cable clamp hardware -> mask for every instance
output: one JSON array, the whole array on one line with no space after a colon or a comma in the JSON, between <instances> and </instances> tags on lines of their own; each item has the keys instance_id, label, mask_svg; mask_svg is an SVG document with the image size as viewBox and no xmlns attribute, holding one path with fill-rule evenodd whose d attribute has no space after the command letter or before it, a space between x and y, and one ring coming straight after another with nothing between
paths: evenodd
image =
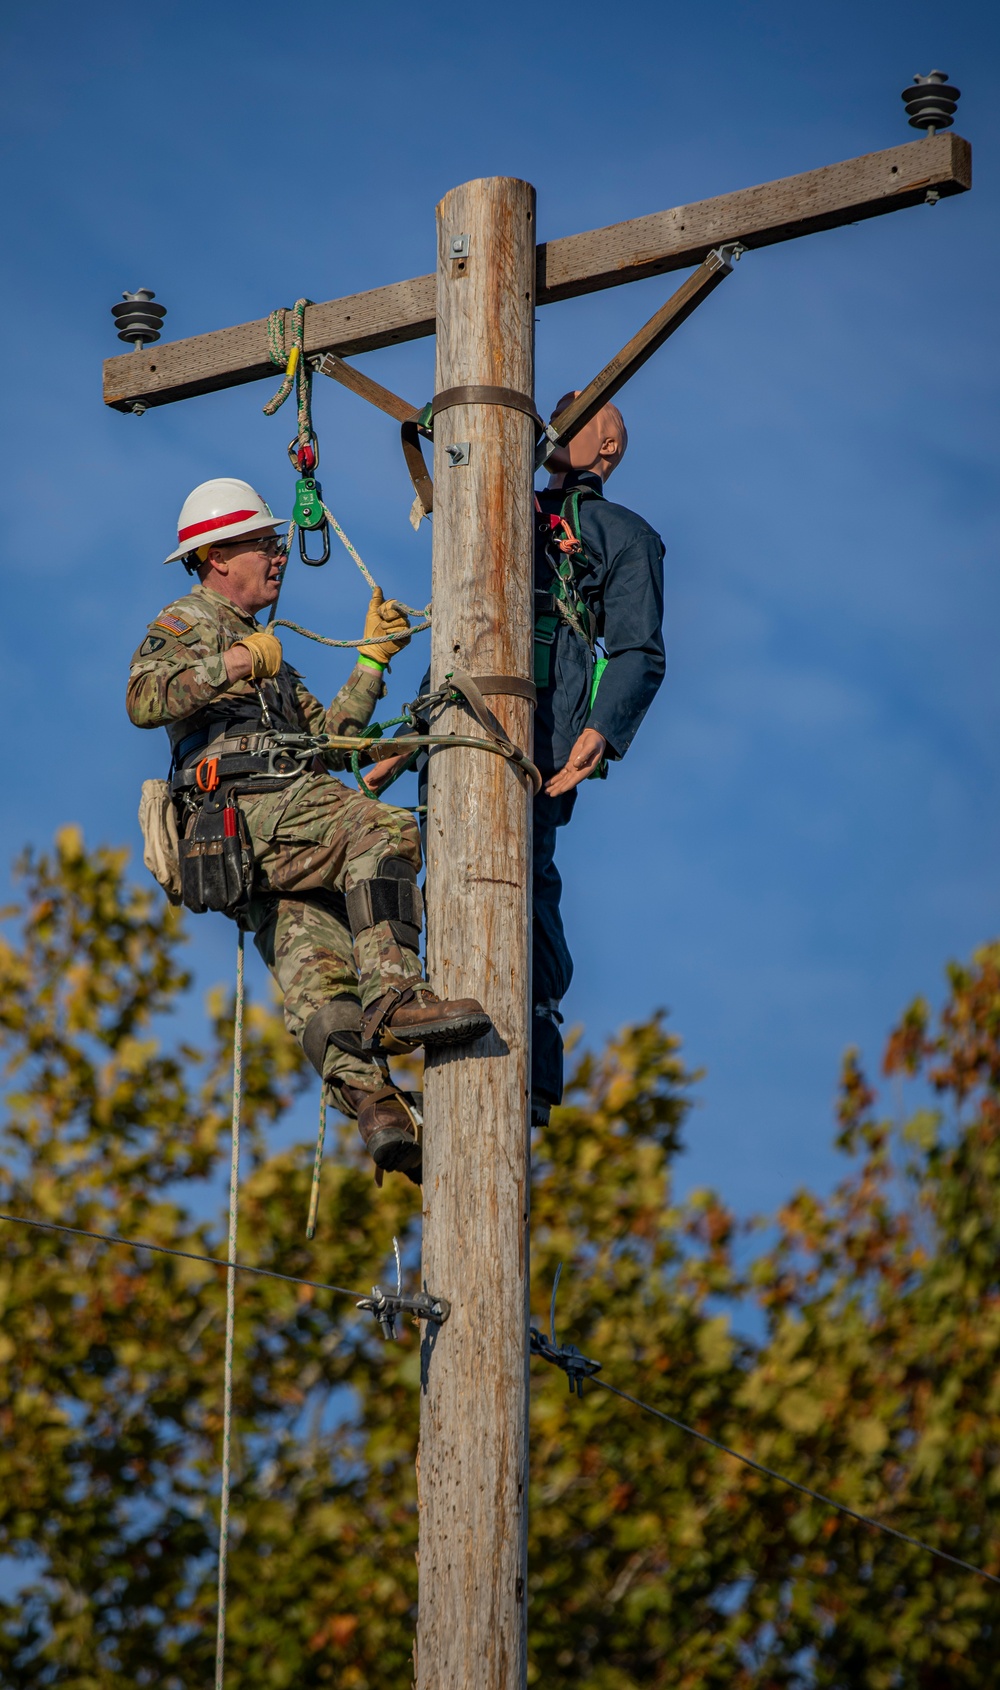
<instances>
[{"instance_id":1,"label":"cable clamp hardware","mask_svg":"<svg viewBox=\"0 0 1000 1690\"><path fill-rule=\"evenodd\" d=\"M377 1285L373 1286L371 1297L362 1298L356 1305L359 1309L373 1314L378 1322L387 1341L396 1338L395 1321L398 1314L409 1313L420 1319L425 1319L441 1326L450 1316L451 1306L446 1299L433 1296L425 1291L412 1296L404 1296L401 1291L402 1279L402 1264L398 1240L394 1236L393 1245L396 1268L397 1289L395 1293L386 1293Z\"/></svg>"},{"instance_id":2,"label":"cable clamp hardware","mask_svg":"<svg viewBox=\"0 0 1000 1690\"><path fill-rule=\"evenodd\" d=\"M383 1292L378 1285L372 1287L372 1296L360 1299L356 1307L374 1315L387 1341L396 1337L395 1321L398 1314L412 1314L418 1319L425 1319L441 1325L448 1319L452 1307L447 1300L424 1292L409 1296Z\"/></svg>"},{"instance_id":3,"label":"cable clamp hardware","mask_svg":"<svg viewBox=\"0 0 1000 1690\"><path fill-rule=\"evenodd\" d=\"M535 1327L530 1327L530 1353L553 1364L567 1374L570 1394L576 1394L582 1399L584 1381L601 1371L602 1363L585 1356L573 1345L557 1346Z\"/></svg>"},{"instance_id":4,"label":"cable clamp hardware","mask_svg":"<svg viewBox=\"0 0 1000 1690\"><path fill-rule=\"evenodd\" d=\"M530 1353L553 1364L567 1374L570 1394L577 1394L582 1400L584 1380L601 1371L602 1364L585 1356L573 1345L559 1346L556 1336L555 1313L557 1294L562 1271L561 1261L555 1272L550 1307L550 1334L547 1338L541 1331L533 1326L529 1328Z\"/></svg>"}]
</instances>

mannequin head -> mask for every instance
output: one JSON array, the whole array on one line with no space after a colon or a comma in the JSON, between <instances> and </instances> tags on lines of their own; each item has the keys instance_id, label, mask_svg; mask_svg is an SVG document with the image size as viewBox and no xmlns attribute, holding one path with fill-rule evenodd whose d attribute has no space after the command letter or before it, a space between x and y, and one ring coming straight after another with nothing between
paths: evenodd
<instances>
[{"instance_id":1,"label":"mannequin head","mask_svg":"<svg viewBox=\"0 0 1000 1690\"><path fill-rule=\"evenodd\" d=\"M609 403L564 446L556 449L548 460L550 472L549 487L561 487L570 471L587 471L599 475L603 483L618 465L627 448L628 436L621 413L614 404ZM554 409L553 417L557 417L582 390L576 390L562 396Z\"/></svg>"}]
</instances>

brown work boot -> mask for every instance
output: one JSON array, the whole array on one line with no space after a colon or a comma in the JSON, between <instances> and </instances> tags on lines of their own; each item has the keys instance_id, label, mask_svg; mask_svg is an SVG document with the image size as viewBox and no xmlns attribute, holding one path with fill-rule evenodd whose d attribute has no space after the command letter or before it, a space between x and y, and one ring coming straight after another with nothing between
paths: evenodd
<instances>
[{"instance_id":1,"label":"brown work boot","mask_svg":"<svg viewBox=\"0 0 1000 1690\"><path fill-rule=\"evenodd\" d=\"M492 1028L491 1018L476 999L441 1000L428 987L419 985L402 991L393 987L367 1008L362 1014L362 1034L366 1048L373 1048L384 1034L405 1048L461 1043L481 1037Z\"/></svg>"},{"instance_id":2,"label":"brown work boot","mask_svg":"<svg viewBox=\"0 0 1000 1690\"><path fill-rule=\"evenodd\" d=\"M422 1180L422 1149L417 1138L412 1115L401 1093L391 1085L372 1091L341 1084L340 1090L346 1104L356 1111L359 1132L366 1149L380 1171L403 1171L413 1183L420 1184Z\"/></svg>"}]
</instances>

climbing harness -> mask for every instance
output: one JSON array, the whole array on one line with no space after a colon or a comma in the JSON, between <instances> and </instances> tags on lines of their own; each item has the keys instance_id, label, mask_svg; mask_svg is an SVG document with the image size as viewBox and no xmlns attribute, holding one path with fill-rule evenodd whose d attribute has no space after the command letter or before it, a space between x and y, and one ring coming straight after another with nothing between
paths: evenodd
<instances>
[{"instance_id":1,"label":"climbing harness","mask_svg":"<svg viewBox=\"0 0 1000 1690\"><path fill-rule=\"evenodd\" d=\"M568 625L587 647L596 662L596 620L579 595L575 563L586 556L580 525L579 510L581 499L600 497L589 489L576 487L563 497L559 512L545 512L540 495L535 494L535 504L539 519L540 536L552 571L553 580L550 592L535 588L539 602L547 602L549 607L535 617L535 683L542 688L549 686L552 649L560 621Z\"/></svg>"},{"instance_id":2,"label":"climbing harness","mask_svg":"<svg viewBox=\"0 0 1000 1690\"><path fill-rule=\"evenodd\" d=\"M592 666L588 713L593 711L602 677L609 661L606 653L598 649L596 618L586 605L580 593L576 566L587 557L580 521L581 500L600 498L599 494L587 487L564 488L559 511L546 511L543 501L551 500L551 494L534 495L540 542L552 571L552 585L549 591L536 585L536 615L534 629L534 680L540 691L550 686L553 650L560 625L567 625L587 648ZM606 779L608 768L607 759L602 759L588 779Z\"/></svg>"}]
</instances>

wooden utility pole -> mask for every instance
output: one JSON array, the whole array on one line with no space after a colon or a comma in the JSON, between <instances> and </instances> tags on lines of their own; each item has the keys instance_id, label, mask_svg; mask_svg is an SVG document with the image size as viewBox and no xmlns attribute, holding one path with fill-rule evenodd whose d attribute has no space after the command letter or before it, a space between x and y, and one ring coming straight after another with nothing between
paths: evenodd
<instances>
[{"instance_id":1,"label":"wooden utility pole","mask_svg":"<svg viewBox=\"0 0 1000 1690\"><path fill-rule=\"evenodd\" d=\"M418 1483L420 1505L418 1690L519 1690L526 1676L526 1581L530 804L525 782L504 760L467 749L431 755L428 809L428 973L443 996L477 994L488 1007L496 1030L473 1047L438 1054L428 1061L425 1081L423 1283L449 1286L449 1322L425 1339ZM535 427L525 412L496 403L465 402L435 412L432 687L457 667L472 675L532 678L532 498ZM450 191L438 208L436 392L482 387L533 396L535 194L523 181L494 177ZM524 698L500 694L489 701L510 738L531 753L531 704ZM434 724L434 731L468 731L468 717L452 706Z\"/></svg>"},{"instance_id":2,"label":"wooden utility pole","mask_svg":"<svg viewBox=\"0 0 1000 1690\"><path fill-rule=\"evenodd\" d=\"M428 825L428 950L430 981L444 995L478 994L493 1016L495 1032L475 1045L439 1053L427 1061L423 1286L452 1305L449 1320L426 1328L422 1346L418 1690L521 1690L526 1678L526 1607L530 801L521 776L499 757L453 748L431 756ZM738 242L748 251L963 192L971 186L971 148L959 135L930 134L927 138L783 179L536 246L533 188L506 177L473 182L449 192L438 209L438 272L307 308L303 327L306 355L329 354L323 370L410 427L419 409L341 362L350 355L437 332L432 683L437 687L452 670L521 683L532 675L532 476L536 431L524 408L533 396L534 307L673 270L702 267L607 366L559 423L564 430L612 391L729 271L725 249ZM264 319L105 361L104 402L131 412L273 376ZM488 701L511 740L531 754L531 708L526 698L493 689ZM450 706L435 718L435 730L469 732L469 716ZM583 384L588 360L584 349L564 385Z\"/></svg>"}]
</instances>

